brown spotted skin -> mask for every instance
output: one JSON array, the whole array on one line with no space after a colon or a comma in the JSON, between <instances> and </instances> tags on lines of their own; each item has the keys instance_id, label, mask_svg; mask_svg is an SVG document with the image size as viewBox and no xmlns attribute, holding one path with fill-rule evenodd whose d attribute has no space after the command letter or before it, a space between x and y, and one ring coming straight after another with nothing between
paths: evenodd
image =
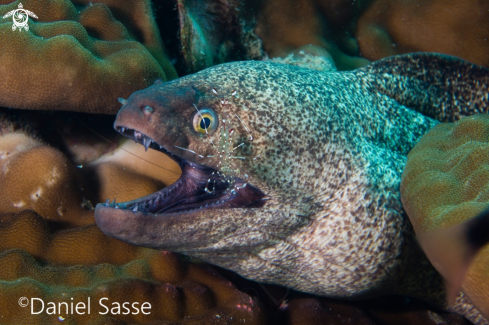
<instances>
[{"instance_id":1,"label":"brown spotted skin","mask_svg":"<svg viewBox=\"0 0 489 325\"><path fill-rule=\"evenodd\" d=\"M235 271L241 275L254 280L284 285L298 290L336 298L362 298L395 293L416 297L438 304L445 304L442 280L426 259L415 241L412 228L401 206L399 185L407 154L421 136L438 122L400 104L389 91L381 92L379 78L396 78L373 66L351 72L335 72L325 73L278 64L248 61L219 65L174 81L156 84L131 96L118 114L115 125L139 130L170 151L190 161L216 167L218 159L201 159L191 153L177 149L174 145L190 149L202 155L216 154L207 137L197 134L192 127L192 118L196 111L193 105L213 108L226 123L234 126L237 134L236 145L244 141L249 136L235 116L239 116L253 135L254 139L235 154L247 158L233 162L238 175L249 174L249 183L265 192L268 199L263 208L245 209L202 209L186 213L158 215L147 215L98 205L95 213L98 225L105 233L130 243L184 253ZM141 110L146 104L155 107L154 113L146 117ZM442 60L447 57L425 56L424 60ZM217 131L211 136L214 142L218 142Z\"/></svg>"}]
</instances>

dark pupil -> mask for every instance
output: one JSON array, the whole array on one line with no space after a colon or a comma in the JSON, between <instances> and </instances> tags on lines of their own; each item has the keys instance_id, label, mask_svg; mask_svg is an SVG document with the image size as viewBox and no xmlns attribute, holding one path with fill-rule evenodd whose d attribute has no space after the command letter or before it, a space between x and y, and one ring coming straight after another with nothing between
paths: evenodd
<instances>
[{"instance_id":1,"label":"dark pupil","mask_svg":"<svg viewBox=\"0 0 489 325\"><path fill-rule=\"evenodd\" d=\"M206 117L205 117L201 120L200 125L200 126L203 130L204 129L210 128L209 127L211 123L210 119Z\"/></svg>"}]
</instances>

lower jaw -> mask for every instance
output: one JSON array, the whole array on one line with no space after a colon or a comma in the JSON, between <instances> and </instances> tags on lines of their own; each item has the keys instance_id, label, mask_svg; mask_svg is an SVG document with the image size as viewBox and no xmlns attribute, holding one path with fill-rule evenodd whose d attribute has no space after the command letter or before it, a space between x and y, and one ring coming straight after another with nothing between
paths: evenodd
<instances>
[{"instance_id":1,"label":"lower jaw","mask_svg":"<svg viewBox=\"0 0 489 325\"><path fill-rule=\"evenodd\" d=\"M121 203L111 202L113 203L106 202L105 206L136 212L150 213L158 215L162 215L172 213L184 213L204 209L248 208L257 207L261 207L266 203L264 199L265 195L261 190L246 183L242 180L238 178L222 177L219 172L207 166L193 163L181 159L179 163L182 170L182 175L175 183L153 194L131 201Z\"/></svg>"}]
</instances>

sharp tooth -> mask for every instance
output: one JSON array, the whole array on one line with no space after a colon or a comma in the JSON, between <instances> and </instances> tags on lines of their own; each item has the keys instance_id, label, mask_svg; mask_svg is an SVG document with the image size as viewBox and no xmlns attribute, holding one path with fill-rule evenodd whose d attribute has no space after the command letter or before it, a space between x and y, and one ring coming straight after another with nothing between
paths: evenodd
<instances>
[{"instance_id":1,"label":"sharp tooth","mask_svg":"<svg viewBox=\"0 0 489 325\"><path fill-rule=\"evenodd\" d=\"M119 207L117 203L115 206L115 209L119 209Z\"/></svg>"},{"instance_id":2,"label":"sharp tooth","mask_svg":"<svg viewBox=\"0 0 489 325\"><path fill-rule=\"evenodd\" d=\"M125 132L125 127L121 127L120 132L123 133Z\"/></svg>"},{"instance_id":3,"label":"sharp tooth","mask_svg":"<svg viewBox=\"0 0 489 325\"><path fill-rule=\"evenodd\" d=\"M206 203L205 207L208 207L208 203Z\"/></svg>"},{"instance_id":4,"label":"sharp tooth","mask_svg":"<svg viewBox=\"0 0 489 325\"><path fill-rule=\"evenodd\" d=\"M138 205L136 204L134 208L132 210L133 212L137 212L138 210Z\"/></svg>"},{"instance_id":5,"label":"sharp tooth","mask_svg":"<svg viewBox=\"0 0 489 325\"><path fill-rule=\"evenodd\" d=\"M110 204L110 203L109 199L107 199L105 205L107 208Z\"/></svg>"},{"instance_id":6,"label":"sharp tooth","mask_svg":"<svg viewBox=\"0 0 489 325\"><path fill-rule=\"evenodd\" d=\"M152 141L150 138L144 137L143 140L143 144L145 148L145 151L147 151L149 146L151 145Z\"/></svg>"},{"instance_id":7,"label":"sharp tooth","mask_svg":"<svg viewBox=\"0 0 489 325\"><path fill-rule=\"evenodd\" d=\"M115 207L116 203L116 200L115 197L111 205L111 206Z\"/></svg>"}]
</instances>

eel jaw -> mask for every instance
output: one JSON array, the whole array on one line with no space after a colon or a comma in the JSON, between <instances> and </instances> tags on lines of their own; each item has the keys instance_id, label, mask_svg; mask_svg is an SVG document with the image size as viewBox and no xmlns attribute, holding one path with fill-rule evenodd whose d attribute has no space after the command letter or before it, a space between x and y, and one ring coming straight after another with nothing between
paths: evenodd
<instances>
[{"instance_id":1,"label":"eel jaw","mask_svg":"<svg viewBox=\"0 0 489 325\"><path fill-rule=\"evenodd\" d=\"M248 184L241 178L236 177L233 184L229 184L216 169L200 164L190 162L170 152L158 143L139 131L116 125L116 130L125 136L145 146L146 150L150 148L164 153L178 163L182 171L181 177L174 183L153 194L131 201L120 203L106 201L105 206L117 209L129 210L135 212L152 213L158 216L173 213L186 213L197 210L208 209L248 208L263 207L266 201L265 195L261 190ZM206 186L211 192L206 191ZM210 185L206 185L211 180Z\"/></svg>"}]
</instances>

